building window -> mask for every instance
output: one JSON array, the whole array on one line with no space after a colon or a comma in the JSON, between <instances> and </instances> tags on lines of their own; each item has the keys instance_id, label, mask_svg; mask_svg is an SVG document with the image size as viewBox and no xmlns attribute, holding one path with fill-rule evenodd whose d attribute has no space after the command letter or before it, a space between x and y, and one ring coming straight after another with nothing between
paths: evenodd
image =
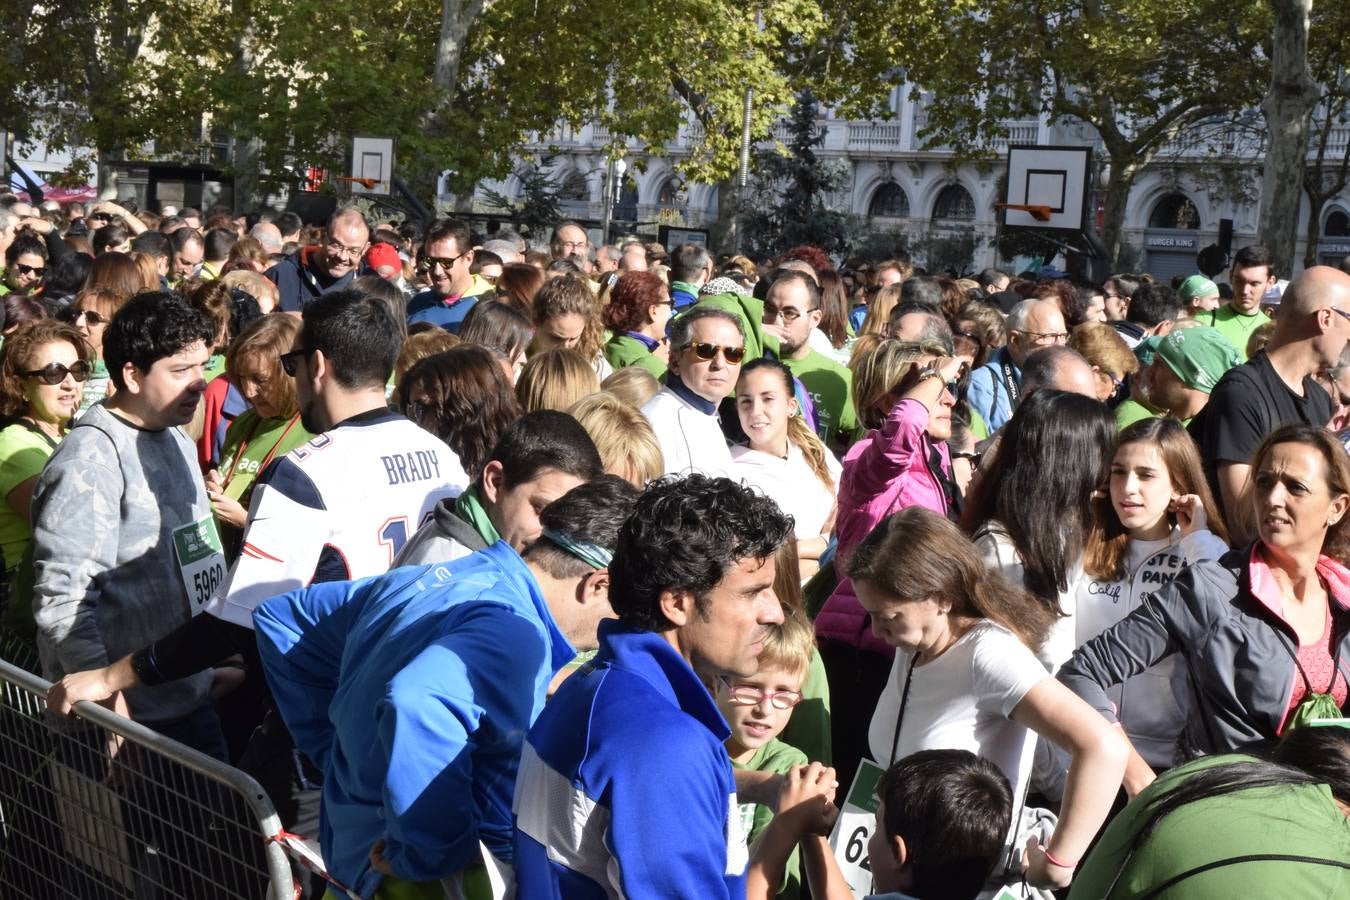
<instances>
[{"instance_id":1,"label":"building window","mask_svg":"<svg viewBox=\"0 0 1350 900\"><path fill-rule=\"evenodd\" d=\"M1155 206L1148 222L1150 228L1194 230L1200 227L1198 210L1189 197L1181 193L1170 193L1162 197Z\"/></svg>"},{"instance_id":2,"label":"building window","mask_svg":"<svg viewBox=\"0 0 1350 900\"><path fill-rule=\"evenodd\" d=\"M580 201L584 202L590 200L590 189L586 178L573 168L560 181L557 195L560 200Z\"/></svg>"},{"instance_id":3,"label":"building window","mask_svg":"<svg viewBox=\"0 0 1350 900\"><path fill-rule=\"evenodd\" d=\"M671 177L664 182L658 194L657 205L663 207L681 207L687 205L687 194L683 180L676 177Z\"/></svg>"},{"instance_id":4,"label":"building window","mask_svg":"<svg viewBox=\"0 0 1350 900\"><path fill-rule=\"evenodd\" d=\"M942 220L972 221L975 217L975 207L973 199L968 191L958 183L946 187L940 192L934 204L933 214L932 218Z\"/></svg>"},{"instance_id":5,"label":"building window","mask_svg":"<svg viewBox=\"0 0 1350 900\"><path fill-rule=\"evenodd\" d=\"M1350 237L1350 217L1345 210L1335 209L1326 217L1323 233L1325 237Z\"/></svg>"},{"instance_id":6,"label":"building window","mask_svg":"<svg viewBox=\"0 0 1350 900\"><path fill-rule=\"evenodd\" d=\"M874 194L869 205L868 215L873 217L906 218L910 215L909 201L903 189L897 184L892 182L881 185Z\"/></svg>"}]
</instances>

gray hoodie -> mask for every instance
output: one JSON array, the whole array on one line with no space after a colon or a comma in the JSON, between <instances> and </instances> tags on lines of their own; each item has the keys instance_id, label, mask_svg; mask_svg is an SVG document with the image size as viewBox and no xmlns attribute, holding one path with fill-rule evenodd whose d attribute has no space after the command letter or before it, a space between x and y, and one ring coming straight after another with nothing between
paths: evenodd
<instances>
[{"instance_id":1,"label":"gray hoodie","mask_svg":"<svg viewBox=\"0 0 1350 900\"><path fill-rule=\"evenodd\" d=\"M66 674L101 667L164 636L192 617L171 537L175 529L212 516L192 443L179 429L153 431L137 428L97 405L82 417L50 458L37 483L32 504L35 576L33 607L45 677L54 680ZM206 700L212 673L205 671L185 679L129 691L127 698L135 719L148 723L170 721L188 715Z\"/></svg>"}]
</instances>

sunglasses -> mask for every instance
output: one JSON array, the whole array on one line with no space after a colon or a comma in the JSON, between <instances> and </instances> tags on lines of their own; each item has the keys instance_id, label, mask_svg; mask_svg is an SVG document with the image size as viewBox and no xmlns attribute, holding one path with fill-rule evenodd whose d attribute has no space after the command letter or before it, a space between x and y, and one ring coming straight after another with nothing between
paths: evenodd
<instances>
[{"instance_id":1,"label":"sunglasses","mask_svg":"<svg viewBox=\"0 0 1350 900\"><path fill-rule=\"evenodd\" d=\"M72 323L78 322L82 318L90 325L95 326L109 323L111 319L93 310L89 310L74 308L69 308L68 314Z\"/></svg>"},{"instance_id":2,"label":"sunglasses","mask_svg":"<svg viewBox=\"0 0 1350 900\"><path fill-rule=\"evenodd\" d=\"M310 348L301 348L280 355L279 359L283 369L288 376L295 377L298 370L298 364L301 359L306 357L314 351Z\"/></svg>"},{"instance_id":3,"label":"sunglasses","mask_svg":"<svg viewBox=\"0 0 1350 900\"><path fill-rule=\"evenodd\" d=\"M692 349L697 358L707 361L713 361L720 351L725 361L729 364L733 365L741 363L745 355L745 347L727 347L710 343L700 342L694 342L687 345L687 349Z\"/></svg>"},{"instance_id":4,"label":"sunglasses","mask_svg":"<svg viewBox=\"0 0 1350 900\"><path fill-rule=\"evenodd\" d=\"M35 275L39 277L43 276L46 270L46 266L33 266L17 263L16 268L21 275Z\"/></svg>"},{"instance_id":5,"label":"sunglasses","mask_svg":"<svg viewBox=\"0 0 1350 900\"><path fill-rule=\"evenodd\" d=\"M75 362L68 367L59 363L51 363L38 370L25 371L17 372L19 376L36 378L42 383L48 385L59 385L69 376L73 377L77 382L83 382L88 379L92 371L90 366L87 362L80 360Z\"/></svg>"}]
</instances>

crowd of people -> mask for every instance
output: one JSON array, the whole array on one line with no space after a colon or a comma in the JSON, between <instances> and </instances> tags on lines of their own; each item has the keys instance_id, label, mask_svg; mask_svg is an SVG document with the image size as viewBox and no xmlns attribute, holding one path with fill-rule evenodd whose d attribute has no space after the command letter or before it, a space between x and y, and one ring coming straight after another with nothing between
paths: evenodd
<instances>
[{"instance_id":1,"label":"crowd of people","mask_svg":"<svg viewBox=\"0 0 1350 900\"><path fill-rule=\"evenodd\" d=\"M1198 274L1170 283L1122 272L1096 284L1054 272L927 273L906 259L834 260L813 246L758 260L636 240L595 248L579 223L557 225L546 244L455 219L379 224L346 207L316 226L289 212L240 215L227 208L137 211L131 203L43 208L0 197L4 321L0 361L0 656L54 682L47 701L56 714L93 700L258 778L289 829L316 840L326 871L307 891L364 898L857 897L828 838L863 762L882 769L866 855L877 898L1244 896L1339 897L1350 891L1350 471L1350 271L1318 266L1284 282L1264 247L1241 247L1222 285ZM30 852L0 831L0 877L24 896L46 896ZM23 817L0 791L0 824Z\"/></svg>"}]
</instances>

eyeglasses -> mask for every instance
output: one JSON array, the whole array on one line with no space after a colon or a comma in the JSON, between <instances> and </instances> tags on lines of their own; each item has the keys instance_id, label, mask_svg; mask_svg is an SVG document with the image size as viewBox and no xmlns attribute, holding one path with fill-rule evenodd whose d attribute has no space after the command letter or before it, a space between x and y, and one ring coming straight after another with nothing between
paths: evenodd
<instances>
[{"instance_id":1,"label":"eyeglasses","mask_svg":"<svg viewBox=\"0 0 1350 900\"><path fill-rule=\"evenodd\" d=\"M1016 329L1014 333L1022 334L1031 339L1031 343L1038 345L1053 345L1066 344L1068 337L1068 332L1036 332Z\"/></svg>"},{"instance_id":2,"label":"eyeglasses","mask_svg":"<svg viewBox=\"0 0 1350 900\"><path fill-rule=\"evenodd\" d=\"M82 318L90 325L95 326L108 323L111 319L93 310L81 309L73 310L73 322L77 322Z\"/></svg>"},{"instance_id":3,"label":"eyeglasses","mask_svg":"<svg viewBox=\"0 0 1350 900\"><path fill-rule=\"evenodd\" d=\"M280 355L279 359L283 369L288 376L295 377L297 373L299 361L315 351L311 348L301 348Z\"/></svg>"},{"instance_id":4,"label":"eyeglasses","mask_svg":"<svg viewBox=\"0 0 1350 900\"><path fill-rule=\"evenodd\" d=\"M735 365L741 363L745 355L745 347L729 347L703 342L694 342L688 345L685 349L692 349L697 358L707 361L713 361L720 351L728 364Z\"/></svg>"},{"instance_id":5,"label":"eyeglasses","mask_svg":"<svg viewBox=\"0 0 1350 900\"><path fill-rule=\"evenodd\" d=\"M46 385L57 385L63 382L67 376L71 376L78 382L85 382L91 374L91 366L83 360L78 360L69 366L58 363L51 363L38 370L24 371L16 373L22 377L31 377L36 378Z\"/></svg>"},{"instance_id":6,"label":"eyeglasses","mask_svg":"<svg viewBox=\"0 0 1350 900\"><path fill-rule=\"evenodd\" d=\"M557 246L566 253L570 253L578 249L583 249L589 246L589 240L581 241L558 241Z\"/></svg>"},{"instance_id":7,"label":"eyeglasses","mask_svg":"<svg viewBox=\"0 0 1350 900\"><path fill-rule=\"evenodd\" d=\"M21 275L34 275L41 277L45 274L46 266L31 266L19 263L16 263L15 267Z\"/></svg>"},{"instance_id":8,"label":"eyeglasses","mask_svg":"<svg viewBox=\"0 0 1350 900\"><path fill-rule=\"evenodd\" d=\"M348 258L358 258L364 253L364 246L355 248L346 246L338 241L330 239L326 244L326 249L330 255Z\"/></svg>"},{"instance_id":9,"label":"eyeglasses","mask_svg":"<svg viewBox=\"0 0 1350 900\"><path fill-rule=\"evenodd\" d=\"M768 698L773 707L780 710L790 710L802 701L804 695L799 691L767 691L749 684L733 684L727 683L727 688L730 701L733 705L749 707L758 705Z\"/></svg>"},{"instance_id":10,"label":"eyeglasses","mask_svg":"<svg viewBox=\"0 0 1350 900\"><path fill-rule=\"evenodd\" d=\"M804 312L792 307L781 309L765 303L764 310L764 321L769 324L781 317L785 323L790 324L796 321L809 312L816 311L819 307L808 310Z\"/></svg>"},{"instance_id":11,"label":"eyeglasses","mask_svg":"<svg viewBox=\"0 0 1350 900\"><path fill-rule=\"evenodd\" d=\"M422 269L427 272L431 272L438 266L447 272L461 259L467 256L473 250L466 250L465 252L453 257L444 257L424 256L421 260L419 264Z\"/></svg>"},{"instance_id":12,"label":"eyeglasses","mask_svg":"<svg viewBox=\"0 0 1350 900\"><path fill-rule=\"evenodd\" d=\"M1350 319L1350 313L1340 309L1333 306L1326 307L1327 308L1345 318ZM25 268L21 266L20 269Z\"/></svg>"}]
</instances>

